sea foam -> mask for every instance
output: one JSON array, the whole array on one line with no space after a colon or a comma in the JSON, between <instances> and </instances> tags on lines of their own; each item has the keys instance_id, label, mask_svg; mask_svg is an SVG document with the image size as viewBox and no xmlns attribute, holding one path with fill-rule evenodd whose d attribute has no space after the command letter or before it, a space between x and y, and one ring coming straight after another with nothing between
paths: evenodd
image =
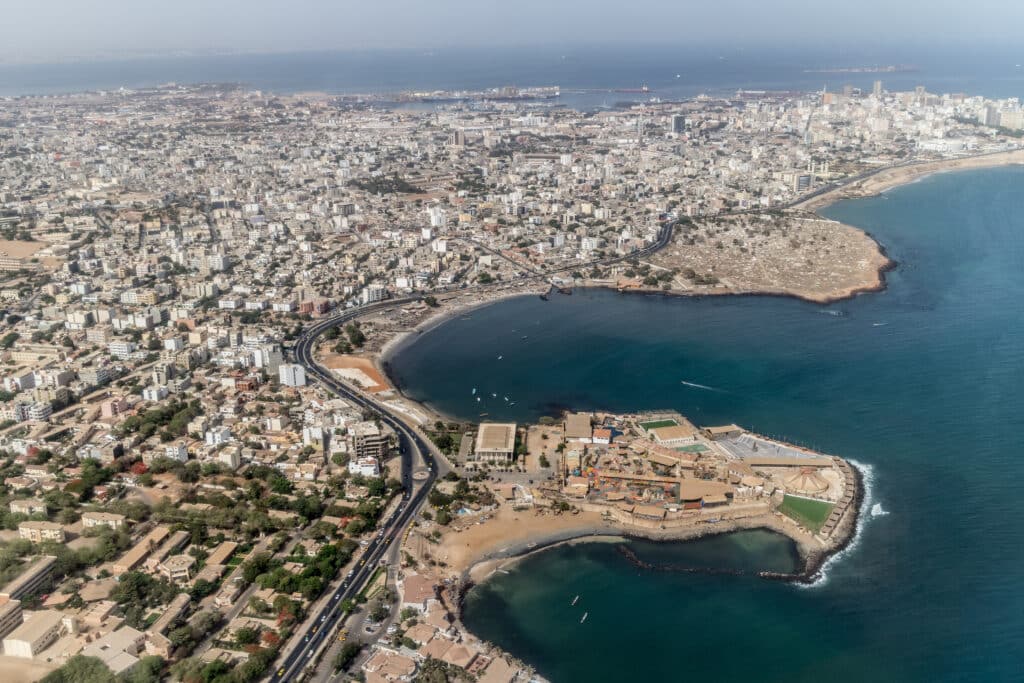
<instances>
[{"instance_id":1,"label":"sea foam","mask_svg":"<svg viewBox=\"0 0 1024 683\"><path fill-rule=\"evenodd\" d=\"M873 494L874 474L874 469L873 465L846 458L848 462L860 472L864 493L853 537L843 549L827 558L811 577L807 583L796 584L803 588L818 588L827 584L829 577L829 571L834 565L857 549L860 544L863 530L870 516L863 512L871 509L871 518L889 513L882 511L881 503L875 503ZM874 513L877 507L879 514Z\"/></svg>"}]
</instances>

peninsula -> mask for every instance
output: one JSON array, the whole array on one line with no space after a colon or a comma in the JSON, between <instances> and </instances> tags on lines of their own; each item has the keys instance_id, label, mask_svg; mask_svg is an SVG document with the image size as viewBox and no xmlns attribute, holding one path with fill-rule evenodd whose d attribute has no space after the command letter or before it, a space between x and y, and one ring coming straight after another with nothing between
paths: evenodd
<instances>
[{"instance_id":1,"label":"peninsula","mask_svg":"<svg viewBox=\"0 0 1024 683\"><path fill-rule=\"evenodd\" d=\"M767 528L792 538L801 552L801 569L783 579L810 581L826 557L846 545L855 531L863 489L857 470L846 461L759 436L734 425L698 428L674 411L634 415L568 413L560 420L522 427L512 424L483 423L461 434L461 447L452 457L466 478L450 474L429 499L433 509L407 539L408 552L421 563L434 560L441 569L439 577L479 580L497 565L493 560L578 537L626 535L661 540L679 540L752 528ZM448 427L431 433L442 446L450 443Z\"/></svg>"},{"instance_id":2,"label":"peninsula","mask_svg":"<svg viewBox=\"0 0 1024 683\"><path fill-rule=\"evenodd\" d=\"M459 424L403 397L387 376L387 356L430 326L502 298L594 287L688 295L751 293L829 301L882 287L890 260L870 236L812 213L827 201L873 192L945 169L1023 162L1024 111L1016 100L884 89L880 82L871 93L751 93L665 102L650 100L588 113L559 107L560 89L486 88L427 109L386 108L379 99L309 93L284 96L228 84L184 86L0 99L0 357L4 368L0 406L0 500L8 535L0 540L0 670L7 679L110 677L287 681L361 671L367 680L392 681L438 670L468 672L489 683L528 679L528 670L457 628L459 584L433 581L462 575L478 561L563 537L602 534L679 538L749 527L769 527L798 541L807 574L853 532L860 486L848 463L752 435L698 430L681 416L590 415L505 431ZM405 609L421 614L415 632Z\"/></svg>"}]
</instances>

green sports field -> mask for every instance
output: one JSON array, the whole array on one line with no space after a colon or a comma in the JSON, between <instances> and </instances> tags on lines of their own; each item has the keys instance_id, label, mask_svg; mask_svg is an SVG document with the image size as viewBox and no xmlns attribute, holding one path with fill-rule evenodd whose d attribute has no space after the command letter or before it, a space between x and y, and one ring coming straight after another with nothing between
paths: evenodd
<instances>
[{"instance_id":1,"label":"green sports field","mask_svg":"<svg viewBox=\"0 0 1024 683\"><path fill-rule=\"evenodd\" d=\"M663 420L640 423L640 427L647 431L654 429L665 427L675 426L678 424L675 420L667 419Z\"/></svg>"},{"instance_id":2,"label":"green sports field","mask_svg":"<svg viewBox=\"0 0 1024 683\"><path fill-rule=\"evenodd\" d=\"M834 506L830 503L786 495L778 510L813 531L818 531L828 518Z\"/></svg>"}]
</instances>

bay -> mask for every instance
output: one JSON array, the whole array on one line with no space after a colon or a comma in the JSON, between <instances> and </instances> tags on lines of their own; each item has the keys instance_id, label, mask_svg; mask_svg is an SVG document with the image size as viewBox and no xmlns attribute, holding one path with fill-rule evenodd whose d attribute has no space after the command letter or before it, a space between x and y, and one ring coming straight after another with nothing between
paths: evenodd
<instances>
[{"instance_id":1,"label":"bay","mask_svg":"<svg viewBox=\"0 0 1024 683\"><path fill-rule=\"evenodd\" d=\"M888 289L825 307L785 298L757 297L677 298L585 290L544 302L532 296L498 303L425 333L390 361L405 392L452 416L530 421L563 408L626 411L673 407L702 425L729 422L856 460L869 472L871 500L890 514L868 518L856 545L829 568L825 582L807 589L754 578L640 571L607 545L579 546L542 552L469 594L464 617L468 626L526 661L555 683L702 677L773 680L902 681L1016 680L1024 667L1024 501L1019 490L1024 419L1024 315L1024 167L938 174L876 197L842 202L823 213L871 232L901 265L887 276ZM582 626L540 607L582 593L603 597ZM473 386L500 397L479 405L470 393Z\"/></svg>"}]
</instances>

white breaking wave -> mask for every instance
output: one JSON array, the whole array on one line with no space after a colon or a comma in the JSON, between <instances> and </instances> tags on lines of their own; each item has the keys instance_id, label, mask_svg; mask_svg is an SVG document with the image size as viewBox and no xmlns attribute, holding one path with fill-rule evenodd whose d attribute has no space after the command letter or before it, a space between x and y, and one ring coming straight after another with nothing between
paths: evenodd
<instances>
[{"instance_id":1,"label":"white breaking wave","mask_svg":"<svg viewBox=\"0 0 1024 683\"><path fill-rule=\"evenodd\" d=\"M828 583L828 570L835 564L858 548L860 544L863 530L870 515L858 514L854 536L845 548L827 558L814 574L808 583L797 583L800 588L815 588L823 586ZM873 495L874 469L872 465L849 459L845 459L860 472L864 493L861 503L861 510L871 510L873 518L875 506L881 511L881 503L874 503Z\"/></svg>"},{"instance_id":2,"label":"white breaking wave","mask_svg":"<svg viewBox=\"0 0 1024 683\"><path fill-rule=\"evenodd\" d=\"M890 514L889 512L884 510L881 503L875 503L871 508L871 516L874 517L884 516Z\"/></svg>"}]
</instances>

